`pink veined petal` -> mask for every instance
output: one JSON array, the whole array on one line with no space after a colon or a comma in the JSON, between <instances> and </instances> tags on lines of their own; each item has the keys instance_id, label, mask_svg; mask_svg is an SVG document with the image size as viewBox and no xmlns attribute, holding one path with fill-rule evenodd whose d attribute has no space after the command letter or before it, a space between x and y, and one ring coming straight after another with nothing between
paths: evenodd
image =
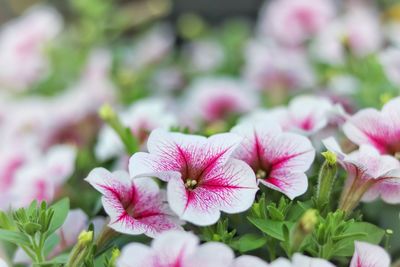
<instances>
[{"instance_id":1,"label":"pink veined petal","mask_svg":"<svg viewBox=\"0 0 400 267\"><path fill-rule=\"evenodd\" d=\"M369 189L363 197L363 201L371 201L375 200L379 195L386 203L396 204L400 203L400 169L398 168L389 171L380 177L378 182Z\"/></svg>"},{"instance_id":2,"label":"pink veined petal","mask_svg":"<svg viewBox=\"0 0 400 267\"><path fill-rule=\"evenodd\" d=\"M349 267L390 267L390 257L386 251L382 248L376 245L368 244L370 243L355 241L355 252L353 256Z\"/></svg>"},{"instance_id":3,"label":"pink veined petal","mask_svg":"<svg viewBox=\"0 0 400 267\"><path fill-rule=\"evenodd\" d=\"M272 147L266 150L265 151L264 157L268 159L271 163L273 165L273 169L289 169L293 172L304 172L308 170L314 160L315 155L315 151L310 141L305 137L296 134L290 133L282 133Z\"/></svg>"},{"instance_id":4,"label":"pink veined petal","mask_svg":"<svg viewBox=\"0 0 400 267\"><path fill-rule=\"evenodd\" d=\"M126 172L120 171L112 173L104 168L94 168L89 174L85 181L89 182L97 191L104 195L105 195L111 192L106 188L111 188L116 187L116 190L121 187L121 190L125 188L130 186L130 180L129 176Z\"/></svg>"},{"instance_id":5,"label":"pink veined petal","mask_svg":"<svg viewBox=\"0 0 400 267\"><path fill-rule=\"evenodd\" d=\"M168 198L171 208L183 219L198 225L209 225L215 223L218 219L220 215L219 210L229 213L237 213L248 209L254 201L255 195L258 189L254 173L248 165L239 160L232 159L224 165L206 174L195 189L190 190L186 189L181 179L171 180L168 185Z\"/></svg>"},{"instance_id":6,"label":"pink veined petal","mask_svg":"<svg viewBox=\"0 0 400 267\"><path fill-rule=\"evenodd\" d=\"M364 144L370 144L377 148L379 151L384 153L387 152L387 142L390 137L391 133L390 126L388 126L386 121L379 111L369 108L360 111L354 115L344 124L343 128L344 132L349 139L353 142L359 145Z\"/></svg>"},{"instance_id":7,"label":"pink veined petal","mask_svg":"<svg viewBox=\"0 0 400 267\"><path fill-rule=\"evenodd\" d=\"M268 179L260 179L259 181L266 186L273 189L281 192L287 196L292 199L303 194L307 191L308 185L308 180L307 176L303 173L292 173L289 171L280 169L282 170L273 170L270 175Z\"/></svg>"},{"instance_id":8,"label":"pink veined petal","mask_svg":"<svg viewBox=\"0 0 400 267\"><path fill-rule=\"evenodd\" d=\"M237 126L231 130L245 137L244 141L236 153L236 157L246 161L253 169L256 173L260 169L266 171L266 175L265 179L260 179L262 183L293 198L302 194L307 190L308 180L304 173L309 168L313 161L315 156L315 151L308 139L302 136L292 133L282 133L279 126L272 124L264 124L260 123L256 125L242 124Z\"/></svg>"},{"instance_id":9,"label":"pink veined petal","mask_svg":"<svg viewBox=\"0 0 400 267\"><path fill-rule=\"evenodd\" d=\"M152 238L159 233L166 230L179 228L179 222L174 218L165 201L165 195L159 189L157 184L151 178L138 178L131 182L126 172L117 172L111 173L102 168L97 168L91 172L86 180L99 191L103 194L102 201L105 210L111 219L109 226L119 232L136 235L144 233Z\"/></svg>"},{"instance_id":10,"label":"pink veined petal","mask_svg":"<svg viewBox=\"0 0 400 267\"><path fill-rule=\"evenodd\" d=\"M175 177L180 178L181 174L179 170L175 170L165 171L165 168L161 165L165 158L147 153L141 152L137 152L130 158L129 163L129 172L130 176L134 178L141 177L156 177L164 181L168 181ZM176 165L174 169L179 169Z\"/></svg>"},{"instance_id":11,"label":"pink veined petal","mask_svg":"<svg viewBox=\"0 0 400 267\"><path fill-rule=\"evenodd\" d=\"M266 148L275 140L275 136L280 135L282 131L279 125L275 124L268 120L263 121L258 121L256 126L252 123L242 123L232 128L231 132L238 134L244 137L243 141L240 147L235 151L234 155L235 157L244 161L250 165L254 169L259 167L259 158L263 155Z\"/></svg>"},{"instance_id":12,"label":"pink veined petal","mask_svg":"<svg viewBox=\"0 0 400 267\"><path fill-rule=\"evenodd\" d=\"M393 138L400 142L400 107L400 97L396 97L385 104L381 112L386 121L390 126L393 132L392 133Z\"/></svg>"},{"instance_id":13,"label":"pink veined petal","mask_svg":"<svg viewBox=\"0 0 400 267\"><path fill-rule=\"evenodd\" d=\"M296 266L319 267L335 267L333 264L326 260L318 258L314 258L310 257L297 253L293 255L292 261L292 265L298 267Z\"/></svg>"},{"instance_id":14,"label":"pink veined petal","mask_svg":"<svg viewBox=\"0 0 400 267\"><path fill-rule=\"evenodd\" d=\"M154 237L164 231L174 229L181 229L179 225L181 223L174 217L165 200L165 194L159 190L158 186L152 179L146 178L139 178L134 181L132 192L134 194L133 199L129 199L134 206L133 209L133 217L125 210L113 221L111 216L111 221L109 226L117 231L129 234L134 234L134 235L143 233L150 237Z\"/></svg>"},{"instance_id":15,"label":"pink veined petal","mask_svg":"<svg viewBox=\"0 0 400 267\"><path fill-rule=\"evenodd\" d=\"M197 189L196 187L197 192L192 191L188 191L185 187L182 179L173 179L168 182L167 189L168 202L172 210L183 220L202 226L210 225L216 223L220 217L220 212L218 208L218 203L215 202L214 199L209 199L208 191L202 190L197 190L199 187Z\"/></svg>"},{"instance_id":16,"label":"pink veined petal","mask_svg":"<svg viewBox=\"0 0 400 267\"><path fill-rule=\"evenodd\" d=\"M145 176L154 176L166 181L178 176L177 172L194 178L199 176L203 172L213 168L218 164L222 164L227 161L232 153L241 142L241 138L233 134L221 134L215 135L207 139L201 136L191 135L186 135L179 133L170 133L158 128L152 132L149 138L148 147L150 154L142 153L137 153L133 155L130 161L130 173L132 177Z\"/></svg>"},{"instance_id":17,"label":"pink veined petal","mask_svg":"<svg viewBox=\"0 0 400 267\"><path fill-rule=\"evenodd\" d=\"M123 248L121 252L121 255L118 259L116 265L118 267L152 267L148 265L151 261L151 259L152 253L150 248L142 244L138 243L132 243L127 245Z\"/></svg>"},{"instance_id":18,"label":"pink veined petal","mask_svg":"<svg viewBox=\"0 0 400 267\"><path fill-rule=\"evenodd\" d=\"M191 258L186 261L185 267L228 267L232 262L234 258L234 254L232 250L226 245L222 243L213 242L209 242L200 246Z\"/></svg>"},{"instance_id":19,"label":"pink veined petal","mask_svg":"<svg viewBox=\"0 0 400 267\"><path fill-rule=\"evenodd\" d=\"M250 208L254 201L255 195L258 190L258 188L255 175L251 168L244 162L240 160L232 159L228 162L214 171L207 173L198 188L204 189L206 194L205 199L207 200L216 202L220 210L229 213L237 213L242 212Z\"/></svg>"},{"instance_id":20,"label":"pink veined petal","mask_svg":"<svg viewBox=\"0 0 400 267\"><path fill-rule=\"evenodd\" d=\"M260 259L254 256L244 255L243 255L234 260L234 263L229 267L268 267L271 266L267 264L267 263ZM276 265L280 267L285 267L285 265L281 264L283 265ZM290 263L288 263L287 267L291 267Z\"/></svg>"}]
</instances>

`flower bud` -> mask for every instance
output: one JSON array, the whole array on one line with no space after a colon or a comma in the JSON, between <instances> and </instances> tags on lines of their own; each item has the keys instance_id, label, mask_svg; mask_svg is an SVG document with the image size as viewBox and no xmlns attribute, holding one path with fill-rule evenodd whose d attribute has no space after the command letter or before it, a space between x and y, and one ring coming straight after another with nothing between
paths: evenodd
<instances>
[{"instance_id":1,"label":"flower bud","mask_svg":"<svg viewBox=\"0 0 400 267\"><path fill-rule=\"evenodd\" d=\"M337 175L337 158L336 154L330 151L327 151L322 153L325 159L325 160L320 170L318 180L317 194L316 203L319 210L322 210L329 202L331 194L332 188L336 179Z\"/></svg>"}]
</instances>

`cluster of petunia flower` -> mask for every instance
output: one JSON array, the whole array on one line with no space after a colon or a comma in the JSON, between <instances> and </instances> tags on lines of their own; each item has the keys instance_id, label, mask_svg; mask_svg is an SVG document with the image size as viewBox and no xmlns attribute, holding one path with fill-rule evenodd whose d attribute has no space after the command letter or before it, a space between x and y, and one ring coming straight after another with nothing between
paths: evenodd
<instances>
[{"instance_id":1,"label":"cluster of petunia flower","mask_svg":"<svg viewBox=\"0 0 400 267\"><path fill-rule=\"evenodd\" d=\"M300 198L326 216L325 210L313 202L313 188L324 180L316 182L312 175L323 171L321 151L331 166L341 165L344 185L328 184L328 194L333 187L339 199L331 206L350 218L355 210L361 202L380 200L389 204L400 204L400 97L396 97L400 83L399 23L396 19L396 8L387 13L382 21L376 5L362 1L296 0L274 0L266 2L260 12L255 32L228 49L215 37L184 39L181 50L175 47L176 32L167 24L157 24L127 47L104 47L104 42L77 45L86 53L80 65L59 74L55 67L58 53L67 47L78 27L69 27L55 9L45 6L35 6L0 29L0 211L10 212L29 205L33 200L51 202L66 196L70 198L73 208L54 234L58 242L44 255L49 259L79 247L80 232L90 228L99 245L118 234L151 239L151 246L136 242L123 245L115 267L279 267L334 266L329 257L312 258L305 249L286 253L290 259L279 257L267 263L261 256L244 255L219 239L215 242L196 235L201 229L218 224L226 217L246 216L264 195L281 197L293 204ZM350 267L389 267L391 260L389 254L380 246L361 239L355 241ZM0 267L10 263L30 265L32 260L25 247L6 249L0 248ZM376 89L381 98L362 102L368 93ZM361 70L370 60L380 69L376 74L366 65L367 76ZM75 81L64 81L69 72L78 74ZM106 32L97 39L103 41L113 35ZM0 215L0 230L11 230L3 226L5 219ZM386 94L378 91L385 87L396 88ZM370 101L383 108L364 107ZM86 25L89 19L85 17L78 26Z\"/></svg>"}]
</instances>

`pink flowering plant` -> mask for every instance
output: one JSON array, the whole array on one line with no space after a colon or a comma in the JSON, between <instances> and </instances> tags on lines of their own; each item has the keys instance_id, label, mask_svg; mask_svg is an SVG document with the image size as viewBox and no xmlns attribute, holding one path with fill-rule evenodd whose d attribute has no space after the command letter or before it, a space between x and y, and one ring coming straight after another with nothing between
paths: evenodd
<instances>
[{"instance_id":1,"label":"pink flowering plant","mask_svg":"<svg viewBox=\"0 0 400 267\"><path fill-rule=\"evenodd\" d=\"M103 267L400 267L400 41L399 5L391 1L268 0L255 6L249 1L231 1L220 9L210 4L201 16L192 1L149 0L139 1L83 0L53 1L52 6L42 3L24 9L14 0L8 0L0 13L0 266ZM236 7L239 17L249 16L244 20L225 15Z\"/></svg>"}]
</instances>

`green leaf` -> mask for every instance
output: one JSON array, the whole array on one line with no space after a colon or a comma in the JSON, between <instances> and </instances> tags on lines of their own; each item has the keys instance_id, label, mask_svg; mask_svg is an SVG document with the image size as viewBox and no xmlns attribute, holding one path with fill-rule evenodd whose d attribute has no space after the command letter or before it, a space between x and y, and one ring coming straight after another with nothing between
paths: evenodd
<instances>
[{"instance_id":1,"label":"green leaf","mask_svg":"<svg viewBox=\"0 0 400 267\"><path fill-rule=\"evenodd\" d=\"M283 227L285 223L286 222L279 221L275 221L267 219L260 219L249 217L248 216L248 220L255 226L260 230L269 236L270 236L281 241L284 241L284 234Z\"/></svg>"},{"instance_id":2,"label":"green leaf","mask_svg":"<svg viewBox=\"0 0 400 267\"><path fill-rule=\"evenodd\" d=\"M347 257L353 255L354 251L354 241L365 241L369 243L375 244L379 244L384 236L385 232L384 230L372 224L365 222L356 222L351 224L344 232L341 240L336 243L334 255L339 256Z\"/></svg>"},{"instance_id":3,"label":"green leaf","mask_svg":"<svg viewBox=\"0 0 400 267\"><path fill-rule=\"evenodd\" d=\"M29 246L30 244L29 240L24 234L17 232L8 230L0 229L0 240L7 241L16 244L20 245Z\"/></svg>"},{"instance_id":4,"label":"green leaf","mask_svg":"<svg viewBox=\"0 0 400 267\"><path fill-rule=\"evenodd\" d=\"M258 236L254 234L246 234L233 241L231 245L232 247L242 253L257 249L265 245L267 241L267 239L266 238L262 236Z\"/></svg>"},{"instance_id":5,"label":"green leaf","mask_svg":"<svg viewBox=\"0 0 400 267\"><path fill-rule=\"evenodd\" d=\"M62 226L67 217L69 210L69 200L68 198L64 198L51 206L51 207L54 211L54 215L52 219L51 224L47 233L47 236L49 236Z\"/></svg>"},{"instance_id":6,"label":"green leaf","mask_svg":"<svg viewBox=\"0 0 400 267\"><path fill-rule=\"evenodd\" d=\"M44 264L65 264L67 262L69 255L70 254L67 253L59 255L52 259L43 263Z\"/></svg>"},{"instance_id":7,"label":"green leaf","mask_svg":"<svg viewBox=\"0 0 400 267\"><path fill-rule=\"evenodd\" d=\"M51 234L46 240L44 247L44 252L46 256L49 255L58 244L60 241L60 237L55 233Z\"/></svg>"}]
</instances>

